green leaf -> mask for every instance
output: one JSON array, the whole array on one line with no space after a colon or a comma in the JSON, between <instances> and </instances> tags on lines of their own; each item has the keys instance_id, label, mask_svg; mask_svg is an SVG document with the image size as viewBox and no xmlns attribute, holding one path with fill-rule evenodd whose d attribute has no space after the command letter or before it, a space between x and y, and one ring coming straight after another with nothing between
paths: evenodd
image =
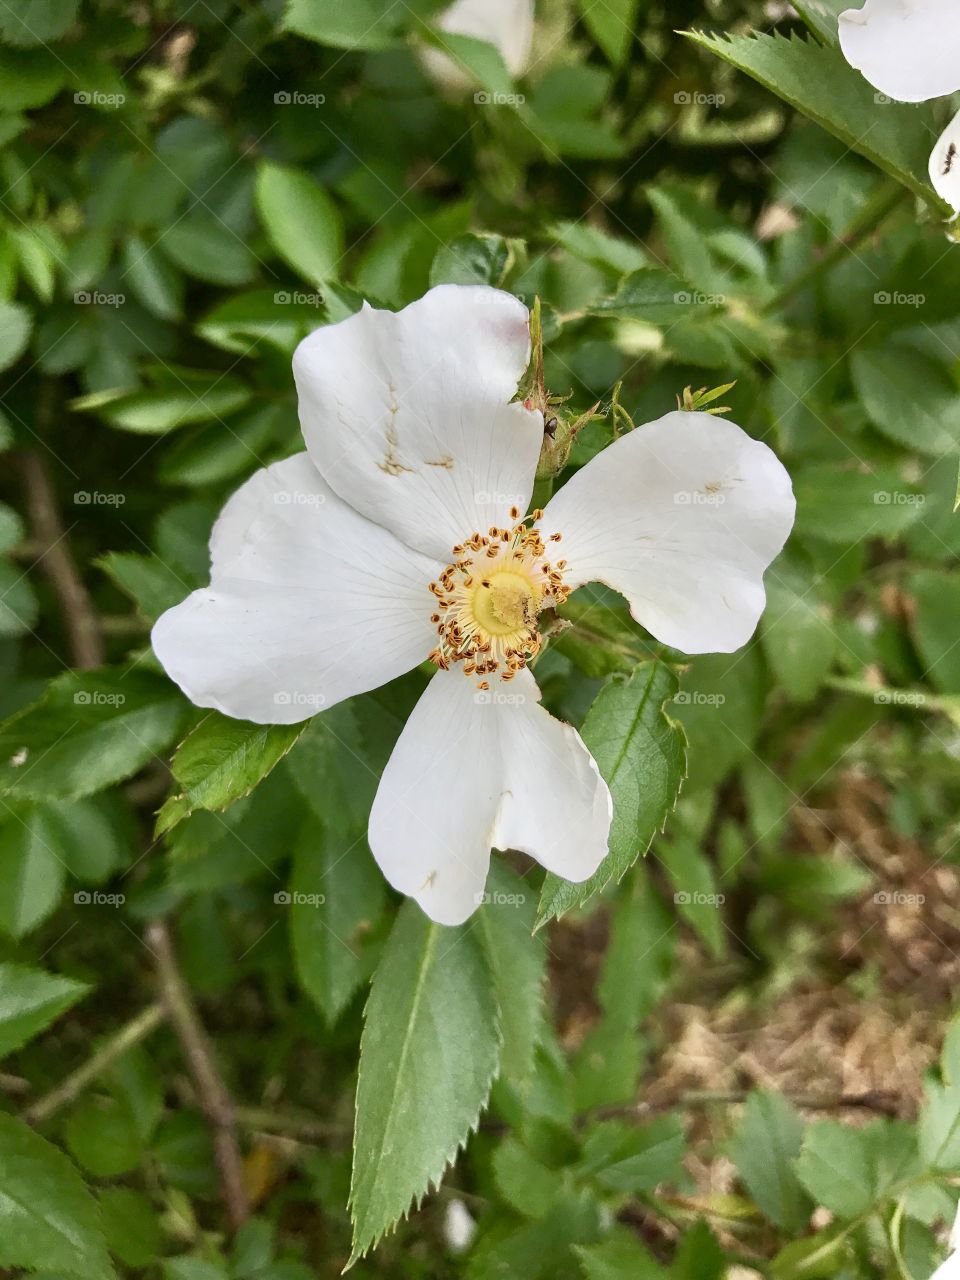
<instances>
[{"instance_id":1,"label":"green leaf","mask_svg":"<svg viewBox=\"0 0 960 1280\"><path fill-rule=\"evenodd\" d=\"M91 990L88 984L28 967L10 963L0 963L0 1057L8 1055L21 1047L51 1024ZM5 880L5 895L9 888Z\"/></svg>"},{"instance_id":2,"label":"green leaf","mask_svg":"<svg viewBox=\"0 0 960 1280\"><path fill-rule=\"evenodd\" d=\"M688 317L694 305L705 314L717 313L720 303L709 295L699 294L677 276L658 268L643 267L627 276L620 285L615 295L591 305L590 313L600 316L615 316L640 320L657 325L667 325Z\"/></svg>"},{"instance_id":3,"label":"green leaf","mask_svg":"<svg viewBox=\"0 0 960 1280\"><path fill-rule=\"evenodd\" d=\"M115 1177L134 1169L140 1162L142 1151L140 1138L134 1118L128 1107L112 1098L91 1098L83 1100L73 1108L67 1122L65 1135L68 1148L79 1164L96 1177Z\"/></svg>"},{"instance_id":4,"label":"green leaf","mask_svg":"<svg viewBox=\"0 0 960 1280\"><path fill-rule=\"evenodd\" d=\"M0 900L0 930L15 939L21 938L45 920L59 903L65 879L65 864L59 853L59 836L50 816L39 807L12 807L0 805L0 882L4 887Z\"/></svg>"},{"instance_id":5,"label":"green leaf","mask_svg":"<svg viewBox=\"0 0 960 1280\"><path fill-rule=\"evenodd\" d=\"M911 613L911 628L922 663L923 674L940 691L950 694L960 693L960 649L957 645L957 619L960 606L960 573L934 569L926 569L913 574L907 580L907 591L915 606Z\"/></svg>"},{"instance_id":6,"label":"green leaf","mask_svg":"<svg viewBox=\"0 0 960 1280\"><path fill-rule=\"evenodd\" d=\"M197 378L193 385L186 383L160 389L136 392L107 400L102 396L83 397L73 402L71 407L82 411L91 409L115 427L138 434L159 434L189 425L222 419L244 407L251 398L250 389L238 379L220 375Z\"/></svg>"},{"instance_id":7,"label":"green leaf","mask_svg":"<svg viewBox=\"0 0 960 1280\"><path fill-rule=\"evenodd\" d=\"M744 1183L758 1206L772 1222L791 1235L799 1235L809 1220L810 1206L796 1175L793 1164L800 1153L805 1123L789 1102L779 1094L755 1090L749 1095L735 1134L730 1143L730 1154Z\"/></svg>"},{"instance_id":8,"label":"green leaf","mask_svg":"<svg viewBox=\"0 0 960 1280\"><path fill-rule=\"evenodd\" d=\"M129 280L131 288L143 305L161 319L174 320L181 316L183 307L183 281L180 275L162 255L155 244L150 244L139 235L131 235L123 246L124 278Z\"/></svg>"},{"instance_id":9,"label":"green leaf","mask_svg":"<svg viewBox=\"0 0 960 1280\"><path fill-rule=\"evenodd\" d=\"M55 1270L87 1280L115 1280L115 1274L107 1254L97 1206L69 1159L19 1120L0 1113L0 1203L3 1207L3 1230L0 1234L0 1267Z\"/></svg>"},{"instance_id":10,"label":"green leaf","mask_svg":"<svg viewBox=\"0 0 960 1280\"><path fill-rule=\"evenodd\" d=\"M870 419L885 436L909 449L935 457L947 453L956 454L960 445L960 406L955 385L948 369L943 363L911 347L888 341L881 346L855 349L851 357L851 371L856 390Z\"/></svg>"},{"instance_id":11,"label":"green leaf","mask_svg":"<svg viewBox=\"0 0 960 1280\"><path fill-rule=\"evenodd\" d=\"M39 799L78 798L92 794L135 773L172 743L183 722L186 707L178 691L167 681L149 673L106 668L90 672L69 672L53 680L37 702L0 724L0 792Z\"/></svg>"},{"instance_id":12,"label":"green leaf","mask_svg":"<svg viewBox=\"0 0 960 1280\"><path fill-rule=\"evenodd\" d=\"M263 160L258 167L256 181L256 200L260 218L271 244L282 259L312 285L319 287L328 280L337 278L339 265L344 252L342 223L337 207L325 189L303 171Z\"/></svg>"},{"instance_id":13,"label":"green leaf","mask_svg":"<svg viewBox=\"0 0 960 1280\"><path fill-rule=\"evenodd\" d=\"M795 1167L799 1180L816 1203L845 1219L852 1219L866 1212L873 1202L873 1178L868 1151L859 1131L834 1121L823 1121L811 1126L807 1133Z\"/></svg>"},{"instance_id":14,"label":"green leaf","mask_svg":"<svg viewBox=\"0 0 960 1280\"><path fill-rule=\"evenodd\" d=\"M836 46L839 42L838 27L839 13L850 7L848 0L794 0L794 5L809 28L824 43Z\"/></svg>"},{"instance_id":15,"label":"green leaf","mask_svg":"<svg viewBox=\"0 0 960 1280\"><path fill-rule=\"evenodd\" d=\"M445 30L441 31L422 26L420 33L424 41L448 57L460 71L485 90L487 95L508 100L509 105L517 105L511 101L514 88L513 81L499 49L488 41L472 36ZM479 94L476 100L484 105L492 105Z\"/></svg>"},{"instance_id":16,"label":"green leaf","mask_svg":"<svg viewBox=\"0 0 960 1280\"><path fill-rule=\"evenodd\" d=\"M170 226L159 241L159 247L170 260L189 274L201 280L220 285L233 286L247 283L256 273L257 261L242 239L227 225L209 215L191 214L185 219Z\"/></svg>"},{"instance_id":17,"label":"green leaf","mask_svg":"<svg viewBox=\"0 0 960 1280\"><path fill-rule=\"evenodd\" d=\"M203 719L178 748L171 765L171 771L179 789L165 802L158 815L156 827L157 835L166 832L195 810L221 811L250 792L290 750L306 727L303 722L291 725L261 725L235 720L213 711Z\"/></svg>"},{"instance_id":18,"label":"green leaf","mask_svg":"<svg viewBox=\"0 0 960 1280\"><path fill-rule=\"evenodd\" d=\"M791 698L799 702L809 702L818 692L833 663L838 647L838 640L831 622L831 614L826 602L819 598L809 575L787 561L781 560L768 572L766 579L767 605L763 616L761 636L765 655L771 667Z\"/></svg>"},{"instance_id":19,"label":"green leaf","mask_svg":"<svg viewBox=\"0 0 960 1280\"><path fill-rule=\"evenodd\" d=\"M493 859L488 877L484 902L476 916L477 928L499 1004L503 1038L501 1065L503 1078L523 1095L530 1082L543 1013L543 989L545 977L546 948L541 938L533 934L536 898L525 882L500 859Z\"/></svg>"},{"instance_id":20,"label":"green leaf","mask_svg":"<svg viewBox=\"0 0 960 1280\"><path fill-rule=\"evenodd\" d=\"M407 15L389 0L352 0L348 6L341 0L290 0L284 19L285 28L319 43L345 49L380 49L393 43L398 26Z\"/></svg>"},{"instance_id":21,"label":"green leaf","mask_svg":"<svg viewBox=\"0 0 960 1280\"><path fill-rule=\"evenodd\" d=\"M582 19L612 65L618 66L623 62L630 48L640 0L605 0L601 5L592 0L577 0Z\"/></svg>"},{"instance_id":22,"label":"green leaf","mask_svg":"<svg viewBox=\"0 0 960 1280\"><path fill-rule=\"evenodd\" d=\"M727 936L722 917L724 895L719 893L714 866L701 850L699 842L681 829L671 832L671 839L658 842L657 855L666 870L674 889L674 902L678 912L705 941L715 959L722 959L726 952Z\"/></svg>"},{"instance_id":23,"label":"green leaf","mask_svg":"<svg viewBox=\"0 0 960 1280\"><path fill-rule=\"evenodd\" d=\"M191 584L185 582L177 572L157 556L128 552L110 552L93 562L108 574L117 587L133 600L142 614L152 622L168 609L181 602L191 589Z\"/></svg>"},{"instance_id":24,"label":"green leaf","mask_svg":"<svg viewBox=\"0 0 960 1280\"><path fill-rule=\"evenodd\" d=\"M26 573L20 566L0 561L0 636L19 636L31 630L36 623L39 610L37 599Z\"/></svg>"},{"instance_id":25,"label":"green leaf","mask_svg":"<svg viewBox=\"0 0 960 1280\"><path fill-rule=\"evenodd\" d=\"M516 242L494 235L470 233L456 238L449 244L442 246L437 252L430 270L430 286L444 283L467 284L487 284L500 289L517 259Z\"/></svg>"},{"instance_id":26,"label":"green leaf","mask_svg":"<svg viewBox=\"0 0 960 1280\"><path fill-rule=\"evenodd\" d=\"M547 1216L563 1187L562 1176L559 1172L544 1165L516 1137L508 1136L497 1148L493 1156L492 1167L497 1189L504 1200L520 1213L535 1219Z\"/></svg>"},{"instance_id":27,"label":"green leaf","mask_svg":"<svg viewBox=\"0 0 960 1280\"><path fill-rule=\"evenodd\" d=\"M864 156L947 216L952 212L932 190L927 173L931 142L938 134L930 108L890 102L878 103L876 93L862 75L848 64L838 49L796 36L789 38L758 33L741 36L715 36L685 31L687 37L748 74L839 139L848 148Z\"/></svg>"},{"instance_id":28,"label":"green leaf","mask_svg":"<svg viewBox=\"0 0 960 1280\"><path fill-rule=\"evenodd\" d=\"M79 0L17 0L16 6L0 5L0 38L11 45L25 47L41 45L58 40L76 20L79 6Z\"/></svg>"},{"instance_id":29,"label":"green leaf","mask_svg":"<svg viewBox=\"0 0 960 1280\"><path fill-rule=\"evenodd\" d=\"M162 1247L162 1233L157 1215L149 1201L141 1193L126 1187L107 1187L100 1194L100 1206L107 1242L111 1252L129 1267L142 1268L154 1262Z\"/></svg>"},{"instance_id":30,"label":"green leaf","mask_svg":"<svg viewBox=\"0 0 960 1280\"><path fill-rule=\"evenodd\" d=\"M15 302L0 301L0 370L4 370L16 362L26 349L32 328L32 317L30 311L24 306Z\"/></svg>"},{"instance_id":31,"label":"green leaf","mask_svg":"<svg viewBox=\"0 0 960 1280\"><path fill-rule=\"evenodd\" d=\"M668 1273L645 1251L632 1234L625 1232L595 1245L573 1245L574 1250L580 1262L585 1280L667 1280Z\"/></svg>"},{"instance_id":32,"label":"green leaf","mask_svg":"<svg viewBox=\"0 0 960 1280\"><path fill-rule=\"evenodd\" d=\"M661 1182L677 1182L682 1176L682 1161L686 1144L682 1125L678 1116L666 1115L640 1126L630 1126L618 1121L601 1121L593 1127L584 1142L580 1168L607 1188L632 1195L654 1190Z\"/></svg>"},{"instance_id":33,"label":"green leaf","mask_svg":"<svg viewBox=\"0 0 960 1280\"><path fill-rule=\"evenodd\" d=\"M845 545L870 538L895 538L919 517L923 498L917 485L907 480L893 467L876 466L869 472L838 465L814 463L800 468L794 478L797 506L797 533L806 538Z\"/></svg>"},{"instance_id":34,"label":"green leaf","mask_svg":"<svg viewBox=\"0 0 960 1280\"><path fill-rule=\"evenodd\" d=\"M320 1008L329 1023L334 1023L371 970L370 955L362 945L386 906L382 877L361 839L344 846L322 823L311 817L304 825L294 852L289 908L290 929L295 965L300 984Z\"/></svg>"},{"instance_id":35,"label":"green leaf","mask_svg":"<svg viewBox=\"0 0 960 1280\"><path fill-rule=\"evenodd\" d=\"M673 671L663 663L652 661L639 664L628 679L613 675L600 691L583 724L581 733L614 797L608 854L595 874L583 884L572 884L554 875L546 876L537 915L537 927L583 903L611 883L619 881L640 855L644 854L675 804L685 773L686 745L683 730L663 713L664 704L675 695L679 683Z\"/></svg>"},{"instance_id":36,"label":"green leaf","mask_svg":"<svg viewBox=\"0 0 960 1280\"><path fill-rule=\"evenodd\" d=\"M479 944L467 928L447 929L432 922L409 900L401 909L376 974L365 1013L357 1096L355 1145L350 1201L354 1227L353 1260L362 1255L437 1183L477 1124L499 1066L500 1038L496 1001Z\"/></svg>"}]
</instances>

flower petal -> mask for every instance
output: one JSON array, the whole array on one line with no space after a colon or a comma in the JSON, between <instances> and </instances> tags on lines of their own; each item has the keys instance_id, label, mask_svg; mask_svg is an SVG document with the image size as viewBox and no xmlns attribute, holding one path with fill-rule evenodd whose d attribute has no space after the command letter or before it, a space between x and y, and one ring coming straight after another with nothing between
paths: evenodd
<instances>
[{"instance_id":1,"label":"flower petal","mask_svg":"<svg viewBox=\"0 0 960 1280\"><path fill-rule=\"evenodd\" d=\"M498 49L511 76L516 78L524 74L529 64L534 32L534 0L457 0L440 14L436 24L440 31L469 36L489 42ZM452 57L433 49L424 49L423 58L428 70L441 85L457 90L469 88L474 82Z\"/></svg>"},{"instance_id":2,"label":"flower petal","mask_svg":"<svg viewBox=\"0 0 960 1280\"><path fill-rule=\"evenodd\" d=\"M862 8L845 10L839 16L839 38L842 51L848 62L863 74L870 84L888 97L905 102L920 102L950 94L960 89L960 31L955 0L866 0Z\"/></svg>"},{"instance_id":3,"label":"flower petal","mask_svg":"<svg viewBox=\"0 0 960 1280\"><path fill-rule=\"evenodd\" d=\"M929 171L932 184L937 192L956 212L960 212L960 111L948 125L939 139L930 157Z\"/></svg>"},{"instance_id":4,"label":"flower petal","mask_svg":"<svg viewBox=\"0 0 960 1280\"><path fill-rule=\"evenodd\" d=\"M317 330L300 344L293 359L307 450L331 487L355 509L389 529L407 544L448 563L452 547L476 531L506 524L511 506L526 511L542 442L542 415L511 401L528 361L530 344L527 309L513 296L485 286L441 285L398 313L365 308L342 322Z\"/></svg>"},{"instance_id":5,"label":"flower petal","mask_svg":"<svg viewBox=\"0 0 960 1280\"><path fill-rule=\"evenodd\" d=\"M492 847L522 849L549 869L577 882L590 877L606 854L611 814L611 796L582 740L573 728L556 720L539 704L540 694L533 676L525 670L509 685L498 683L487 693L478 691L474 682L456 669L434 675L402 732L385 769L370 816L369 847L391 885L415 899L432 919L447 926L463 923L482 900Z\"/></svg>"},{"instance_id":6,"label":"flower petal","mask_svg":"<svg viewBox=\"0 0 960 1280\"><path fill-rule=\"evenodd\" d=\"M733 652L751 637L764 607L763 574L783 546L793 524L795 504L789 476L772 451L730 422L704 413L674 412L617 440L572 477L547 506L541 526L545 533L561 532L557 556L566 560L565 581L573 587L598 579L626 596L633 616L660 641L686 653Z\"/></svg>"},{"instance_id":7,"label":"flower petal","mask_svg":"<svg viewBox=\"0 0 960 1280\"><path fill-rule=\"evenodd\" d=\"M152 634L153 648L166 671L196 705L215 708L231 716L260 723L297 723L347 697L377 687L426 659L435 639L428 584L442 567L399 542L392 534L353 511L324 482L305 452L257 472L227 502L211 533L212 585L196 592L158 619Z\"/></svg>"}]
</instances>

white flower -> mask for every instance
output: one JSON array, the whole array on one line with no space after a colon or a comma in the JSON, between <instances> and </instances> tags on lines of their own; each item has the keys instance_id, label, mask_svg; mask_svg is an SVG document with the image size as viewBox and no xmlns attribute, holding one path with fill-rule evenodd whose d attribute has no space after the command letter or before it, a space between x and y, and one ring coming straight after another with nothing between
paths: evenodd
<instances>
[{"instance_id":1,"label":"white flower","mask_svg":"<svg viewBox=\"0 0 960 1280\"><path fill-rule=\"evenodd\" d=\"M939 139L930 157L929 170L931 182L940 197L950 205L956 213L960 212L960 112L951 121Z\"/></svg>"},{"instance_id":2,"label":"white flower","mask_svg":"<svg viewBox=\"0 0 960 1280\"><path fill-rule=\"evenodd\" d=\"M511 76L517 78L523 75L529 65L534 33L534 0L456 0L453 4L441 13L435 25L441 32L472 37L486 41L498 49ZM459 91L470 87L474 82L453 58L436 49L424 49L422 55L428 70L441 85Z\"/></svg>"},{"instance_id":3,"label":"white flower","mask_svg":"<svg viewBox=\"0 0 960 1280\"><path fill-rule=\"evenodd\" d=\"M402 732L380 782L369 824L369 844L387 879L442 924L461 923L483 896L491 848L523 850L566 879L582 881L594 872L607 851L611 794L578 733L546 712L527 662L539 651L538 614L584 583L600 579L626 596L633 613L659 640L688 653L735 650L750 639L765 603L762 575L790 533L795 507L789 477L773 453L731 423L701 413L674 412L619 439L571 478L543 511L524 523L543 437L542 415L513 400L530 354L528 313L514 296L483 286L442 285L399 313L370 309L310 334L293 357L307 451L259 471L228 501L211 534L212 583L163 615L153 630L154 650L170 675L196 704L259 723L291 723L399 676L430 657L437 669Z\"/></svg>"},{"instance_id":4,"label":"white flower","mask_svg":"<svg viewBox=\"0 0 960 1280\"><path fill-rule=\"evenodd\" d=\"M948 95L960 89L960 17L956 0L865 0L862 8L845 10L839 17L839 38L844 57L880 92L898 101L919 102Z\"/></svg>"}]
</instances>

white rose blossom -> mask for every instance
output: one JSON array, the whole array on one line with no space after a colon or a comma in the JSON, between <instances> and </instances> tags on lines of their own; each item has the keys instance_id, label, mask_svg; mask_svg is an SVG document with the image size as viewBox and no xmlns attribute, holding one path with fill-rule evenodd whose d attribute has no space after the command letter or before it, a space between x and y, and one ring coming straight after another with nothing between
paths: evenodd
<instances>
[{"instance_id":1,"label":"white rose blossom","mask_svg":"<svg viewBox=\"0 0 960 1280\"><path fill-rule=\"evenodd\" d=\"M211 534L211 583L160 617L151 636L159 661L195 704L258 723L293 723L399 676L429 659L437 668L403 730L382 776L369 821L369 845L387 880L441 924L460 924L482 899L492 848L522 850L563 878L583 882L605 857L611 818L611 795L578 732L547 713L528 665L542 647L538 616L585 582L600 580L625 595L633 615L660 641L688 654L735 650L750 639L764 606L763 575L791 530L795 507L789 476L771 450L730 422L701 413L673 412L618 439L568 480L545 508L526 519L543 438L543 415L514 398L530 357L529 315L515 296L488 287L441 285L398 313L370 308L311 334L295 352L294 365L306 451L258 471L228 500Z\"/></svg>"},{"instance_id":2,"label":"white rose blossom","mask_svg":"<svg viewBox=\"0 0 960 1280\"><path fill-rule=\"evenodd\" d=\"M866 0L861 8L845 10L839 16L839 36L842 52L849 63L883 94L898 101L918 103L960 91L960 14L955 0Z\"/></svg>"},{"instance_id":3,"label":"white rose blossom","mask_svg":"<svg viewBox=\"0 0 960 1280\"><path fill-rule=\"evenodd\" d=\"M885 96L903 102L916 103L949 95L960 90L960 11L955 0L866 0L862 8L843 11L839 18L840 47L848 62ZM957 160L960 143L960 114L953 119L939 139L930 156L929 175L936 193L955 211L960 213L960 165Z\"/></svg>"},{"instance_id":4,"label":"white rose blossom","mask_svg":"<svg viewBox=\"0 0 960 1280\"><path fill-rule=\"evenodd\" d=\"M500 53L511 77L518 78L528 70L534 37L534 0L457 0L436 19L436 26L440 32L474 37L494 45ZM421 52L429 73L444 87L457 91L468 89L474 82L453 58L439 50L429 48Z\"/></svg>"}]
</instances>

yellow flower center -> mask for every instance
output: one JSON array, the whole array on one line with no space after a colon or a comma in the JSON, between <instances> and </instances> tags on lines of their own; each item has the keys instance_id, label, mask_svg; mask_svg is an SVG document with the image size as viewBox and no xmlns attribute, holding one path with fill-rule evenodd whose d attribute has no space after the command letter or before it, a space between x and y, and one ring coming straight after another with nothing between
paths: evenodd
<instances>
[{"instance_id":1,"label":"yellow flower center","mask_svg":"<svg viewBox=\"0 0 960 1280\"><path fill-rule=\"evenodd\" d=\"M507 636L525 631L535 623L539 609L539 599L542 591L523 570L504 567L494 572L483 582L473 588L471 603L472 613L479 626L491 636Z\"/></svg>"},{"instance_id":2,"label":"yellow flower center","mask_svg":"<svg viewBox=\"0 0 960 1280\"><path fill-rule=\"evenodd\" d=\"M452 550L454 559L431 586L436 610L432 617L440 639L429 659L444 670L459 662L465 675L478 678L478 688L489 688L485 677L499 672L499 679L509 681L539 653L543 641L537 624L541 610L562 604L571 590L563 584L564 559L552 564L546 559L547 550L542 533L519 522L509 529L490 528L486 535L476 532ZM532 520L542 520L542 511L533 511ZM559 542L562 536L556 532L547 540ZM510 517L516 521L520 513L514 508Z\"/></svg>"}]
</instances>

